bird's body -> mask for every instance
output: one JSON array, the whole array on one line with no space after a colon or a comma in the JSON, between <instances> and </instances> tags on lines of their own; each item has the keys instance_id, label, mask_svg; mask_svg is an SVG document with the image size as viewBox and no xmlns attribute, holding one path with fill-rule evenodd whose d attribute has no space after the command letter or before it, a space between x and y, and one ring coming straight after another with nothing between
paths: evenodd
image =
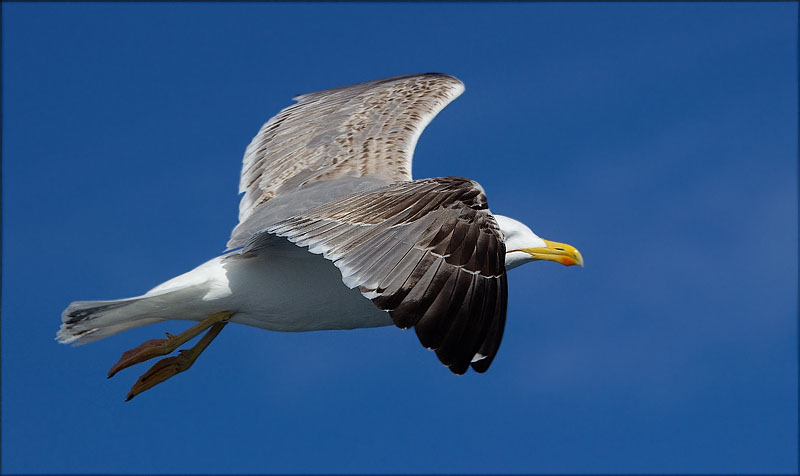
<instances>
[{"instance_id":1,"label":"bird's body","mask_svg":"<svg viewBox=\"0 0 800 476\"><path fill-rule=\"evenodd\" d=\"M490 213L482 187L470 179L451 177L412 180L410 170L414 145L423 128L443 107L463 91L463 83L440 73L396 77L298 96L298 103L283 110L264 125L247 149L242 166L240 220L228 243L229 251L132 299L74 302L63 312L59 342L87 343L135 327L165 320L188 320L200 323L180 335L152 341L126 353L110 373L158 355L165 355L204 330L210 330L195 348L157 363L136 384L128 398L187 368L229 321L273 331L303 331L349 329L394 325L414 329L424 347L435 350L440 360L454 372L462 375L470 366L480 373L487 370L499 347L505 320L507 292L506 270L532 260L552 260L567 265L583 263L579 252L568 245L542 240L521 222Z\"/></svg>"},{"instance_id":2,"label":"bird's body","mask_svg":"<svg viewBox=\"0 0 800 476\"><path fill-rule=\"evenodd\" d=\"M290 244L287 249L249 255L230 253L212 259L192 270L162 283L129 305L101 311L106 322L135 324L141 320L183 320L200 321L211 313L227 309L237 310L229 321L267 330L293 332L320 330L350 329L393 325L389 316L363 297L359 292L342 285L340 273L331 262Z\"/></svg>"}]
</instances>

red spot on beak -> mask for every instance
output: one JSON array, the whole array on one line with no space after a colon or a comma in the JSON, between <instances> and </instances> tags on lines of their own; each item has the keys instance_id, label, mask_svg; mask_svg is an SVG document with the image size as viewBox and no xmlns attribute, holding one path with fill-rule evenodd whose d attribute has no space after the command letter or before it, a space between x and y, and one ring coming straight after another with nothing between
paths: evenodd
<instances>
[{"instance_id":1,"label":"red spot on beak","mask_svg":"<svg viewBox=\"0 0 800 476\"><path fill-rule=\"evenodd\" d=\"M567 257L562 257L560 260L561 263L566 266L574 265L578 262L577 261L571 258Z\"/></svg>"}]
</instances>

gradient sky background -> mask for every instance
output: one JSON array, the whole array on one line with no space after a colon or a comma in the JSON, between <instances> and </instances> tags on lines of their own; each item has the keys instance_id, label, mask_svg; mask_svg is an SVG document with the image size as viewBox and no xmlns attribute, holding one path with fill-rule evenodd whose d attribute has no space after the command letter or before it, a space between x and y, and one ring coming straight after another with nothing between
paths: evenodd
<instances>
[{"instance_id":1,"label":"gradient sky background","mask_svg":"<svg viewBox=\"0 0 800 476\"><path fill-rule=\"evenodd\" d=\"M5 473L535 472L558 473L793 473L798 465L798 187L798 3L269 4L265 3L2 3L2 468ZM511 272L508 320L503 345L488 374L453 375L409 333L394 328L290 334L229 325L191 370L125 404L126 392L148 363L106 380L106 372L126 348L188 327L182 322L140 328L85 347L70 348L52 340L69 301L133 296L220 253L236 220L241 155L258 128L297 94L400 74L428 71L449 72L466 83L466 92L440 114L418 141L414 177L463 175L483 184L492 210L524 221L544 237L576 245L587 259L584 270L537 262Z\"/></svg>"}]
</instances>

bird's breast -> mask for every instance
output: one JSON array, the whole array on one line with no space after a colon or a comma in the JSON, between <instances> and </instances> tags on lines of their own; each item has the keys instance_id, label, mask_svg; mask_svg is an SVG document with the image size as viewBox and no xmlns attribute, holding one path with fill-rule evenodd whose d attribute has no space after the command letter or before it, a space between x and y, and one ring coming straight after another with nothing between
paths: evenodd
<instances>
[{"instance_id":1,"label":"bird's breast","mask_svg":"<svg viewBox=\"0 0 800 476\"><path fill-rule=\"evenodd\" d=\"M230 294L220 293L221 300L229 303L237 312L231 320L238 323L275 331L298 331L348 329L391 325L392 321L386 312L378 309L356 289L348 289L342 281L340 272L333 263L321 256L309 253L306 249L291 245L294 249L229 256L222 263L225 273L225 283L220 289L229 290Z\"/></svg>"}]
</instances>

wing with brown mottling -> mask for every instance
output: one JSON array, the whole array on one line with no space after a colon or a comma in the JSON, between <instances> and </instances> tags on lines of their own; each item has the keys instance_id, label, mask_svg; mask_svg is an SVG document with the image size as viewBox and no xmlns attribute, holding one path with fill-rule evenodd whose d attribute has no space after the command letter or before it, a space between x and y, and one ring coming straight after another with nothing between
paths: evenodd
<instances>
[{"instance_id":1,"label":"wing with brown mottling","mask_svg":"<svg viewBox=\"0 0 800 476\"><path fill-rule=\"evenodd\" d=\"M244 222L256 208L276 196L314 182L350 177L376 176L388 183L411 180L412 155L419 136L425 127L441 109L463 92L464 86L457 78L443 74L428 73L390 78L301 95L295 98L297 103L284 109L265 124L247 147L243 160L239 192L244 193L239 206L239 222Z\"/></svg>"}]
</instances>

